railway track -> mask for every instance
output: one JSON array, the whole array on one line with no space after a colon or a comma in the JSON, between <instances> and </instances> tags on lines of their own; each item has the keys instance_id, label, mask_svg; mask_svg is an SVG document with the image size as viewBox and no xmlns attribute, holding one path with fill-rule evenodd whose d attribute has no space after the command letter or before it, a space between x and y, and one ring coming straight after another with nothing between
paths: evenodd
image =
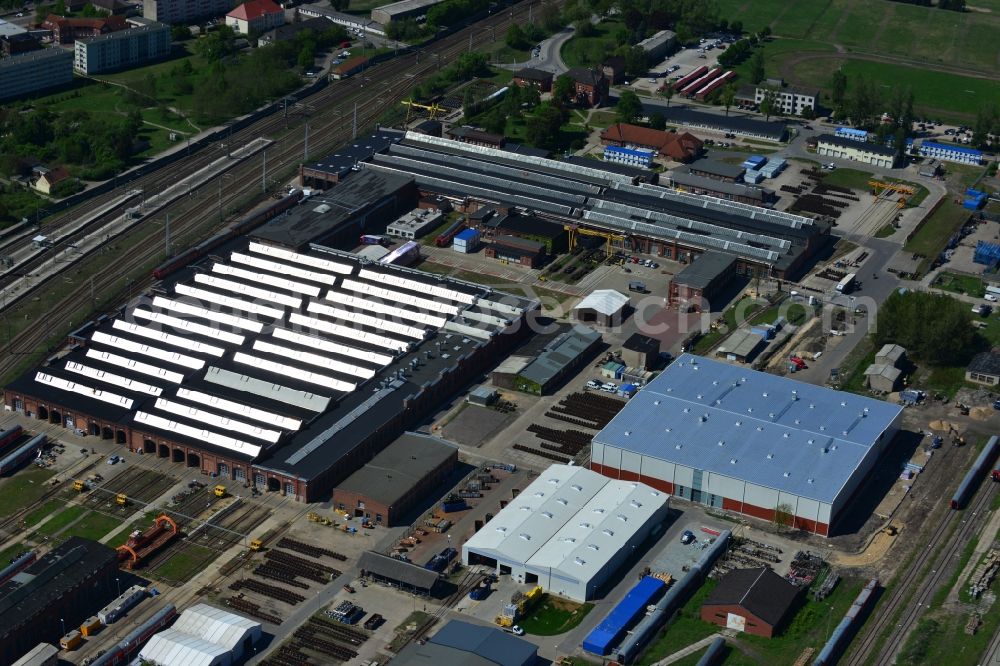
<instances>
[{"instance_id":1,"label":"railway track","mask_svg":"<svg viewBox=\"0 0 1000 666\"><path fill-rule=\"evenodd\" d=\"M299 101L318 111L308 120L310 154L324 153L351 139L355 115L358 129L373 125L385 109L399 102L412 87L467 50L468 33L479 34L489 29L500 30L527 17L529 8L521 3L443 39L421 52L411 53L372 67L359 75L331 85ZM28 325L12 337L8 326L7 344L0 346L0 376L10 379L15 372L27 367L59 340L52 331L66 331L88 319L94 307L90 295L100 293L112 304L148 287L153 280L146 275L134 280L129 278L162 259L162 236L158 233L138 240L147 223L115 240L114 248L128 248L116 253L117 262L103 270L91 269L92 279L76 286L35 319L45 321L44 325ZM231 135L230 145L282 130L267 152L267 168L273 173L281 173L303 160L306 142L305 132L294 131L294 125L303 125L304 117L286 118L277 113ZM215 183L210 180L162 211L171 215L172 237L196 241L218 228L218 206L206 205L205 198L212 196ZM261 191L261 170L255 158L233 166L219 185L217 201L225 211ZM177 175L189 173L219 156L210 147L127 184L153 194L157 183L169 183ZM10 308L3 314L16 320L24 303L36 299L22 299L22 304ZM95 200L94 207L108 203L108 194ZM90 257L82 263L95 262Z\"/></svg>"},{"instance_id":2,"label":"railway track","mask_svg":"<svg viewBox=\"0 0 1000 666\"><path fill-rule=\"evenodd\" d=\"M935 529L927 543L901 577L893 581L886 605L878 605L865 629L865 635L843 662L851 666L861 666L868 663L885 664L891 662L939 587L950 575L952 561L982 525L971 514L979 514L989 507L998 491L997 485L986 480L978 490L972 503L964 510L950 510ZM882 635L892 623L896 625L887 638ZM952 528L956 521L960 521L953 535ZM911 590L917 590L910 598L906 597ZM930 574L924 573L929 564L931 568ZM897 611L902 608L902 614L897 618Z\"/></svg>"}]
</instances>

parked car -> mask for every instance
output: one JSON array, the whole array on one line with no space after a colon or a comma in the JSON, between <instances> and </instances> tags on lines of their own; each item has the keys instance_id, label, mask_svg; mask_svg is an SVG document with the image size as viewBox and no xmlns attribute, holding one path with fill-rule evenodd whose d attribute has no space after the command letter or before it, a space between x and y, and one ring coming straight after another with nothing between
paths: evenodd
<instances>
[{"instance_id":1,"label":"parked car","mask_svg":"<svg viewBox=\"0 0 1000 666\"><path fill-rule=\"evenodd\" d=\"M589 380L586 385L588 388L595 389L600 389L602 385L601 383L595 380Z\"/></svg>"},{"instance_id":2,"label":"parked car","mask_svg":"<svg viewBox=\"0 0 1000 666\"><path fill-rule=\"evenodd\" d=\"M515 635L519 636L523 636L525 633L524 629L522 628L518 625L514 625L511 629L512 633Z\"/></svg>"},{"instance_id":3,"label":"parked car","mask_svg":"<svg viewBox=\"0 0 1000 666\"><path fill-rule=\"evenodd\" d=\"M995 295L991 294L987 294L984 296L985 300L992 302L997 302L999 298Z\"/></svg>"},{"instance_id":4,"label":"parked car","mask_svg":"<svg viewBox=\"0 0 1000 666\"><path fill-rule=\"evenodd\" d=\"M696 537L693 532L689 530L685 530L681 536L681 543L687 545L692 543L696 541Z\"/></svg>"}]
</instances>

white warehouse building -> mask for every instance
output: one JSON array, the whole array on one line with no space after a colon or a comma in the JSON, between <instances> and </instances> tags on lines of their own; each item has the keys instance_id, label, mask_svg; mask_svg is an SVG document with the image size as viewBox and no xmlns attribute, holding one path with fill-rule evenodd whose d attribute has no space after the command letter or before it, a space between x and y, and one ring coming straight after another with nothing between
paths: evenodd
<instances>
[{"instance_id":1,"label":"white warehouse building","mask_svg":"<svg viewBox=\"0 0 1000 666\"><path fill-rule=\"evenodd\" d=\"M486 564L512 576L517 582L540 585L548 592L582 602L592 598L651 533L660 529L667 514L669 496L641 483L612 480L585 468L568 465L552 465L536 479L470 539L463 545L462 556L464 564Z\"/></svg>"},{"instance_id":2,"label":"white warehouse building","mask_svg":"<svg viewBox=\"0 0 1000 666\"><path fill-rule=\"evenodd\" d=\"M767 520L784 516L797 527L826 537L899 429L903 408L885 402L804 383L685 353L627 403L624 409L593 439L591 468L611 478L640 482L687 500Z\"/></svg>"}]
</instances>

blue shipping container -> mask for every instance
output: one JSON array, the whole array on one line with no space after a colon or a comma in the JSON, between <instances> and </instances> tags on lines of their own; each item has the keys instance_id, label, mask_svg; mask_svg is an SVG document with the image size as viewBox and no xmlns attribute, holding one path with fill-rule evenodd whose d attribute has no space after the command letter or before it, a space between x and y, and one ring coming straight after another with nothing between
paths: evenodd
<instances>
[{"instance_id":1,"label":"blue shipping container","mask_svg":"<svg viewBox=\"0 0 1000 666\"><path fill-rule=\"evenodd\" d=\"M655 601L665 588L665 583L658 579L646 576L637 583L604 619L584 640L582 644L583 649L597 655L604 656L610 653L613 647L619 643L629 627L643 615L647 606Z\"/></svg>"}]
</instances>

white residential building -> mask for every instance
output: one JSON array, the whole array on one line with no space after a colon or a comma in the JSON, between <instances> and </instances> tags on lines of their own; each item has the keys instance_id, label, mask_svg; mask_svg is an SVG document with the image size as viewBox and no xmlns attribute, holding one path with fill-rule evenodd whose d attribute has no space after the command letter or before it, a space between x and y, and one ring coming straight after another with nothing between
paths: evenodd
<instances>
[{"instance_id":1,"label":"white residential building","mask_svg":"<svg viewBox=\"0 0 1000 666\"><path fill-rule=\"evenodd\" d=\"M74 53L74 69L80 73L88 75L131 68L166 57L171 53L171 28L163 23L154 22L143 26L110 33L87 39L76 39Z\"/></svg>"},{"instance_id":2,"label":"white residential building","mask_svg":"<svg viewBox=\"0 0 1000 666\"><path fill-rule=\"evenodd\" d=\"M758 86L755 91L754 102L758 105L763 101L768 93L773 93L777 108L785 115L800 115L803 109L810 108L815 111L816 107L816 101L819 95L819 91L815 89L804 89L791 86L778 88Z\"/></svg>"},{"instance_id":3,"label":"white residential building","mask_svg":"<svg viewBox=\"0 0 1000 666\"><path fill-rule=\"evenodd\" d=\"M73 53L58 47L53 47L34 51L5 58L0 58L0 99L13 99L36 92L70 83L73 79Z\"/></svg>"}]
</instances>

